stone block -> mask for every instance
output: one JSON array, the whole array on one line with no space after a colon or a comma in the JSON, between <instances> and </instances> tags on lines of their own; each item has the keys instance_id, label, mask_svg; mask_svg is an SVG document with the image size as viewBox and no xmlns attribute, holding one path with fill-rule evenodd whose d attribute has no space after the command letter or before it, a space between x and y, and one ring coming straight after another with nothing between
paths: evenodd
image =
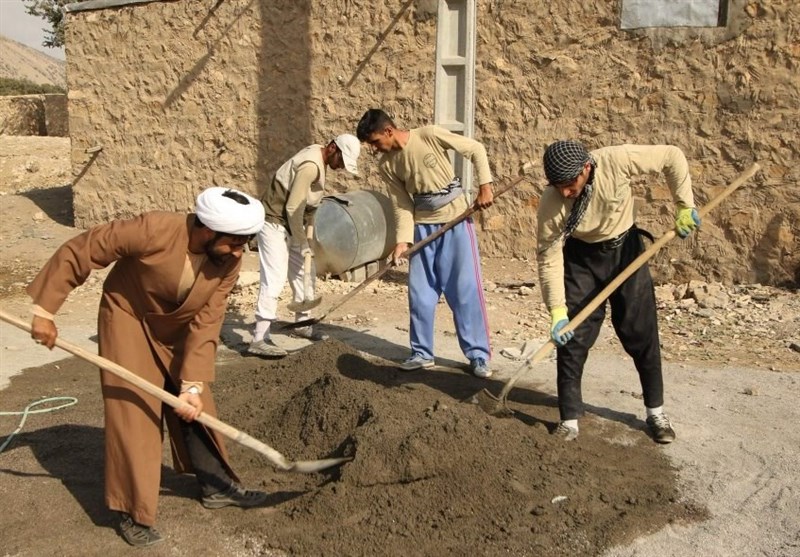
<instances>
[{"instance_id":1,"label":"stone block","mask_svg":"<svg viewBox=\"0 0 800 557\"><path fill-rule=\"evenodd\" d=\"M47 135L46 128L43 95L24 95L18 96L0 97L0 135L35 136Z\"/></svg>"}]
</instances>

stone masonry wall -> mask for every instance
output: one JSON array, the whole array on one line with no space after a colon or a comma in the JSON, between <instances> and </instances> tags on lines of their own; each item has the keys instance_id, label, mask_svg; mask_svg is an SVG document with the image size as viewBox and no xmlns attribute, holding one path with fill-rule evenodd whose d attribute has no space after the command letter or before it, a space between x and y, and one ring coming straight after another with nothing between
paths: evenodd
<instances>
[{"instance_id":1,"label":"stone masonry wall","mask_svg":"<svg viewBox=\"0 0 800 557\"><path fill-rule=\"evenodd\" d=\"M727 29L619 31L619 2L577 3L572 1L478 0L476 137L486 144L497 181L529 171L532 179L500 201L481 219L480 243L485 254L535 258L535 215L543 180L540 161L544 146L558 138L578 138L591 148L620 143L672 143L682 148L690 161L698 205L706 203L755 160L764 170L707 217L701 232L685 242L674 242L651 263L657 280L712 280L785 284L800 280L800 189L796 125L800 95L800 8L794 0L753 3L731 0ZM236 186L257 194L271 172L299 148L353 129L366 107L383 106L403 128L432 123L437 1L419 0L385 3L362 0L228 0L212 4L180 0L70 13L67 28L67 56L76 224L83 226L152 209L186 210L199 190L211 184ZM653 176L638 181L639 223L659 236L672 224L673 205L662 178ZM335 187L382 189L373 158L364 149L361 180L332 173ZM85 149L102 145L101 153L91 158Z\"/></svg>"},{"instance_id":2,"label":"stone masonry wall","mask_svg":"<svg viewBox=\"0 0 800 557\"><path fill-rule=\"evenodd\" d=\"M0 135L18 135L59 136L64 137L68 136L67 98L65 94L38 94L34 95L0 96Z\"/></svg>"}]
</instances>

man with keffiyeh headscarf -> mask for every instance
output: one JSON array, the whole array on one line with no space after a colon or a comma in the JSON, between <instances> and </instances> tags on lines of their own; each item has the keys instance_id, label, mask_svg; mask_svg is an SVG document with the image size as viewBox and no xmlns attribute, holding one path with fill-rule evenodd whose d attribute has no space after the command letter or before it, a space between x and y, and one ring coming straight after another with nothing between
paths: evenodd
<instances>
[{"instance_id":1,"label":"man with keffiyeh headscarf","mask_svg":"<svg viewBox=\"0 0 800 557\"><path fill-rule=\"evenodd\" d=\"M195 213L148 212L130 220L118 220L93 227L62 245L26 289L33 300L32 338L38 343L53 348L58 334L54 317L72 289L85 281L92 271L115 263L104 282L98 317L99 354L177 396L185 405L173 409L112 373L100 369L105 422L105 502L118 516L120 533L129 544L144 547L164 540L154 527L162 466L163 426L166 422L176 472L194 473L200 486L202 506L208 508L260 506L266 502L267 494L242 488L228 461L222 437L194 420L202 412L216 417L214 402L208 384L214 380L216 350L230 292L238 280L243 247L264 225L264 208L259 200L236 190L212 186L198 195Z\"/></svg>"},{"instance_id":2,"label":"man with keffiyeh headscarf","mask_svg":"<svg viewBox=\"0 0 800 557\"><path fill-rule=\"evenodd\" d=\"M635 226L631 178L642 174L663 172L677 207L675 226L679 236L686 238L700 223L695 207L687 159L679 148L666 145L623 145L603 148L590 152L579 142L561 139L548 146L542 159L549 185L542 194L538 211L537 262L543 297L551 316L551 336L557 347L557 382L560 422L553 432L568 441L578 436L578 418L583 415L581 379L588 353L598 336L605 314L605 304L600 305L574 332L562 333L570 318L587 305L600 290L644 251L642 235L650 236ZM640 378L646 412L646 422L655 441L668 444L675 439L675 432L663 409L663 382L654 288L648 267L644 264L609 297L613 326L626 352L632 357Z\"/></svg>"}]
</instances>

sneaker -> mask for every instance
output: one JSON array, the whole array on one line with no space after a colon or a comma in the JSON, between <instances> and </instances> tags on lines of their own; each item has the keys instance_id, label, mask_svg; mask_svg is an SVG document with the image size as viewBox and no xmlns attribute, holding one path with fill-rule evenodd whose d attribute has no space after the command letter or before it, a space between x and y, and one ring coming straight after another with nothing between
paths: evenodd
<instances>
[{"instance_id":1,"label":"sneaker","mask_svg":"<svg viewBox=\"0 0 800 557\"><path fill-rule=\"evenodd\" d=\"M668 417L663 413L646 417L646 423L654 439L657 443L666 444L673 442L676 438L676 434Z\"/></svg>"},{"instance_id":2,"label":"sneaker","mask_svg":"<svg viewBox=\"0 0 800 557\"><path fill-rule=\"evenodd\" d=\"M489 367L488 362L482 358L477 358L472 360L470 364L470 368L472 372L476 377L481 378L487 378L491 377L493 373Z\"/></svg>"},{"instance_id":3,"label":"sneaker","mask_svg":"<svg viewBox=\"0 0 800 557\"><path fill-rule=\"evenodd\" d=\"M291 331L291 336L297 338L309 340L315 342L327 340L329 336L321 332L314 327L310 325L303 327L299 327Z\"/></svg>"},{"instance_id":4,"label":"sneaker","mask_svg":"<svg viewBox=\"0 0 800 557\"><path fill-rule=\"evenodd\" d=\"M578 429L567 425L563 422L559 422L558 426L554 430L552 433L554 436L562 438L563 441L572 441L578 438Z\"/></svg>"},{"instance_id":5,"label":"sneaker","mask_svg":"<svg viewBox=\"0 0 800 557\"><path fill-rule=\"evenodd\" d=\"M255 341L250 344L247 350L247 354L253 355L265 358L281 358L287 356L288 352L274 344L274 342L269 339L265 339L263 340Z\"/></svg>"},{"instance_id":6,"label":"sneaker","mask_svg":"<svg viewBox=\"0 0 800 557\"><path fill-rule=\"evenodd\" d=\"M129 514L122 512L119 513L120 518L119 529L122 536L131 546L140 547L145 547L154 545L163 541L163 538L155 528L142 525L135 522Z\"/></svg>"},{"instance_id":7,"label":"sneaker","mask_svg":"<svg viewBox=\"0 0 800 557\"><path fill-rule=\"evenodd\" d=\"M412 371L420 369L427 369L435 366L434 359L431 359L426 358L419 354L414 354L399 365L399 368L404 371Z\"/></svg>"},{"instance_id":8,"label":"sneaker","mask_svg":"<svg viewBox=\"0 0 800 557\"><path fill-rule=\"evenodd\" d=\"M264 492L247 490L236 484L232 484L229 488L223 491L202 497L202 505L208 509L217 509L229 506L234 506L242 508L250 508L263 505L267 500L267 494Z\"/></svg>"}]
</instances>

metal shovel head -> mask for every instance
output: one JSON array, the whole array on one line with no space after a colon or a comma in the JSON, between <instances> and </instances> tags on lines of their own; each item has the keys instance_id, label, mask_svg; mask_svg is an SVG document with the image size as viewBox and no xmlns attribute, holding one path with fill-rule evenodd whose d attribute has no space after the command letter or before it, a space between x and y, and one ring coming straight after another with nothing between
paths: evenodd
<instances>
[{"instance_id":1,"label":"metal shovel head","mask_svg":"<svg viewBox=\"0 0 800 557\"><path fill-rule=\"evenodd\" d=\"M300 302L294 302L287 304L287 310L297 313L309 311L315 308L320 305L322 301L322 297L310 300L304 300Z\"/></svg>"},{"instance_id":2,"label":"metal shovel head","mask_svg":"<svg viewBox=\"0 0 800 557\"><path fill-rule=\"evenodd\" d=\"M294 461L286 471L302 473L316 473L327 469L353 460L353 457L341 457L335 458L317 460L303 461Z\"/></svg>"},{"instance_id":3,"label":"metal shovel head","mask_svg":"<svg viewBox=\"0 0 800 557\"><path fill-rule=\"evenodd\" d=\"M322 321L324 316L306 319L299 321L290 323L286 323L281 326L281 329L286 330L290 330L308 326L314 325Z\"/></svg>"},{"instance_id":4,"label":"metal shovel head","mask_svg":"<svg viewBox=\"0 0 800 557\"><path fill-rule=\"evenodd\" d=\"M506 418L513 417L513 411L507 405L505 399L499 399L486 389L483 389L471 397L469 401L474 404L478 404L481 409L488 414L495 417Z\"/></svg>"}]
</instances>

